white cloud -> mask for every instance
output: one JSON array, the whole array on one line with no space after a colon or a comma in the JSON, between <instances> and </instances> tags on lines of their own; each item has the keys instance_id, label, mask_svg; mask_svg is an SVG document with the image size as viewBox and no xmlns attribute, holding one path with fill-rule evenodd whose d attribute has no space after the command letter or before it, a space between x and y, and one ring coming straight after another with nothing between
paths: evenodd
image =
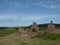
<instances>
[{"instance_id":1,"label":"white cloud","mask_svg":"<svg viewBox=\"0 0 60 45\"><path fill-rule=\"evenodd\" d=\"M46 16L28 16L26 17L27 16L23 17L20 19L25 20L37 20L46 18Z\"/></svg>"},{"instance_id":2,"label":"white cloud","mask_svg":"<svg viewBox=\"0 0 60 45\"><path fill-rule=\"evenodd\" d=\"M31 15L27 16L21 16L23 17L19 16L15 16L14 14L14 16L10 15L12 16L5 15L1 16L3 15L0 15L0 20L9 20L9 19L17 21L17 20L21 21L19 20L25 21L23 20L27 21L31 20L32 21L40 20L47 19L51 18L50 19L52 18L56 18L60 19L60 16L54 15L49 15L45 16L41 15L37 16L39 15L32 16L34 15L29 16ZM15 26L22 26L22 24L18 24L9 22L5 23L7 22L1 23L0 21L0 25L1 27L8 26L8 27Z\"/></svg>"},{"instance_id":3,"label":"white cloud","mask_svg":"<svg viewBox=\"0 0 60 45\"><path fill-rule=\"evenodd\" d=\"M29 8L30 7L60 8L60 1L59 0L58 1L56 0L53 1L53 0L37 0L37 2L34 2L35 0L34 1L32 0L33 2L29 2L30 0L26 2L25 0L17 0L13 2L10 2L8 3L10 7L12 7L12 8ZM58 3L59 2L59 3ZM29 4L30 3L30 4Z\"/></svg>"},{"instance_id":4,"label":"white cloud","mask_svg":"<svg viewBox=\"0 0 60 45\"><path fill-rule=\"evenodd\" d=\"M39 3L37 4L41 7L50 8L60 8L60 4L57 2L60 2L59 0L58 1L54 0L56 1L50 0L45 0L38 2L35 4Z\"/></svg>"},{"instance_id":5,"label":"white cloud","mask_svg":"<svg viewBox=\"0 0 60 45\"><path fill-rule=\"evenodd\" d=\"M10 15L12 16L8 15L1 15L0 18L0 20L7 20L11 19L16 20L20 19L21 20L37 20L45 18L47 16L21 16L23 17L19 16L14 16Z\"/></svg>"},{"instance_id":6,"label":"white cloud","mask_svg":"<svg viewBox=\"0 0 60 45\"><path fill-rule=\"evenodd\" d=\"M0 20L8 20L6 19L10 20L8 19L14 19L15 20L19 17L7 15L0 15Z\"/></svg>"},{"instance_id":7,"label":"white cloud","mask_svg":"<svg viewBox=\"0 0 60 45\"><path fill-rule=\"evenodd\" d=\"M9 20L9 19L13 20L11 19L16 20L38 20L48 18L55 18L53 17L59 18L60 16L54 15L49 15L45 16L41 15L31 15L23 16L19 16L15 15L17 16L13 15L14 16L10 15L0 15L0 20Z\"/></svg>"},{"instance_id":8,"label":"white cloud","mask_svg":"<svg viewBox=\"0 0 60 45\"><path fill-rule=\"evenodd\" d=\"M14 27L19 26L23 26L21 24L17 24L7 23L2 23L4 24L0 24L0 27L13 27L16 26Z\"/></svg>"},{"instance_id":9,"label":"white cloud","mask_svg":"<svg viewBox=\"0 0 60 45\"><path fill-rule=\"evenodd\" d=\"M7 5L8 6L9 5L10 8L29 8L29 7L46 7L46 8L60 8L60 0L29 0L29 1L25 1L25 0L11 0L11 1L5 1L5 0L2 2L2 5L4 6L4 5ZM9 4L7 5L7 4ZM1 7L3 7L1 6ZM31 2L32 1L32 2Z\"/></svg>"},{"instance_id":10,"label":"white cloud","mask_svg":"<svg viewBox=\"0 0 60 45\"><path fill-rule=\"evenodd\" d=\"M27 16L23 16L11 15L0 15L0 20L7 20L11 19L18 20L16 19L25 20L36 20L46 17L44 16L40 16L42 17L38 16L32 16L34 15L29 16L31 15Z\"/></svg>"}]
</instances>

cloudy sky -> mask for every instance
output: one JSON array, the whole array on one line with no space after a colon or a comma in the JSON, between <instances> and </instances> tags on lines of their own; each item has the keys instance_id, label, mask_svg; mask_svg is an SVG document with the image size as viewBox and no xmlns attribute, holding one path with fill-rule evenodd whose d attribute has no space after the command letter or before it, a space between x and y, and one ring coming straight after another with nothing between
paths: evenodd
<instances>
[{"instance_id":1,"label":"cloudy sky","mask_svg":"<svg viewBox=\"0 0 60 45\"><path fill-rule=\"evenodd\" d=\"M32 24L32 22L37 22L39 24L49 23L51 20L56 23L59 23L60 25L60 0L0 0L0 27L3 26L23 26Z\"/></svg>"}]
</instances>

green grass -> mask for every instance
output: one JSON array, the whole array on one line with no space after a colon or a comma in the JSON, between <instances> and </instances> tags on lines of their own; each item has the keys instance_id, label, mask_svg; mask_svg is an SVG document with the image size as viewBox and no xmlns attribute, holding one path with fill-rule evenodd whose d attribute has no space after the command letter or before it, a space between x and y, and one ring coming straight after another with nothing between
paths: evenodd
<instances>
[{"instance_id":1,"label":"green grass","mask_svg":"<svg viewBox=\"0 0 60 45\"><path fill-rule=\"evenodd\" d=\"M48 30L48 28L46 27L39 27L39 30Z\"/></svg>"},{"instance_id":2,"label":"green grass","mask_svg":"<svg viewBox=\"0 0 60 45\"><path fill-rule=\"evenodd\" d=\"M16 29L12 28L8 28L4 29L0 29L0 37L3 36L5 36L9 34L12 34L17 31Z\"/></svg>"},{"instance_id":3,"label":"green grass","mask_svg":"<svg viewBox=\"0 0 60 45\"><path fill-rule=\"evenodd\" d=\"M29 36L21 36L17 34L15 34L16 30L15 28L6 28L8 29L0 30L0 45L60 45L60 34L50 34L44 33L46 34L40 34L36 36L31 37ZM3 35L4 37L2 37ZM1 36L1 34L2 34L2 35ZM5 35L6 35L7 36L5 36Z\"/></svg>"},{"instance_id":4,"label":"green grass","mask_svg":"<svg viewBox=\"0 0 60 45\"><path fill-rule=\"evenodd\" d=\"M16 29L18 28L12 28L8 27L10 28L0 29L0 45L60 45L60 34L56 34L52 33L54 34L47 33L49 34L46 33L37 35L38 36L29 37L31 36L21 36L17 34L14 33L18 31ZM41 30L46 30L48 29L44 27L40 27Z\"/></svg>"},{"instance_id":5,"label":"green grass","mask_svg":"<svg viewBox=\"0 0 60 45\"><path fill-rule=\"evenodd\" d=\"M60 34L48 33L46 34L40 34L36 36L31 37L34 38L40 38L45 39L56 40L60 39Z\"/></svg>"},{"instance_id":6,"label":"green grass","mask_svg":"<svg viewBox=\"0 0 60 45\"><path fill-rule=\"evenodd\" d=\"M48 40L40 38L33 38L33 39L29 36L20 36L13 34L11 35L9 35L5 37L0 39L0 45L60 45L60 40Z\"/></svg>"},{"instance_id":7,"label":"green grass","mask_svg":"<svg viewBox=\"0 0 60 45\"><path fill-rule=\"evenodd\" d=\"M1 27L0 30L0 37L3 36L3 37L9 34L11 34L17 31L19 29L16 27ZM45 27L41 27L40 30L47 30L47 28ZM25 27L26 29L28 28L26 27Z\"/></svg>"}]
</instances>

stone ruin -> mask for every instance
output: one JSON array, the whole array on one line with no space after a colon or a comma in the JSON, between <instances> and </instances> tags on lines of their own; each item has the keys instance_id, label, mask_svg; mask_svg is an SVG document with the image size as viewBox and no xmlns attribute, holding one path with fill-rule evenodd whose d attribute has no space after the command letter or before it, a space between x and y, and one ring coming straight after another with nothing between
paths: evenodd
<instances>
[{"instance_id":1,"label":"stone ruin","mask_svg":"<svg viewBox=\"0 0 60 45\"><path fill-rule=\"evenodd\" d=\"M33 23L30 27L30 29L27 29L27 30L21 27L20 27L18 31L20 35L25 36L29 35L33 36L38 34L39 30L39 29L36 23L34 21Z\"/></svg>"},{"instance_id":2,"label":"stone ruin","mask_svg":"<svg viewBox=\"0 0 60 45\"><path fill-rule=\"evenodd\" d=\"M18 30L18 34L22 36L27 36L27 35L31 36L29 35L33 36L37 35L43 32L43 33L47 32L52 33L60 33L60 29L56 29L54 23L51 21L48 25L48 30L44 31L42 31L40 30L39 32L39 28L35 22L33 22L33 23L30 27L30 29L25 29L22 27L21 26Z\"/></svg>"},{"instance_id":3,"label":"stone ruin","mask_svg":"<svg viewBox=\"0 0 60 45\"><path fill-rule=\"evenodd\" d=\"M32 36L35 35L37 35L39 32L39 28L35 22L33 22L33 24L31 26L30 32Z\"/></svg>"},{"instance_id":4,"label":"stone ruin","mask_svg":"<svg viewBox=\"0 0 60 45\"><path fill-rule=\"evenodd\" d=\"M22 27L21 26L18 30L19 35L23 36L27 36L27 30L26 30Z\"/></svg>"},{"instance_id":5,"label":"stone ruin","mask_svg":"<svg viewBox=\"0 0 60 45\"><path fill-rule=\"evenodd\" d=\"M50 31L54 31L55 30L55 26L53 22L51 21L48 25L48 30Z\"/></svg>"},{"instance_id":6,"label":"stone ruin","mask_svg":"<svg viewBox=\"0 0 60 45\"><path fill-rule=\"evenodd\" d=\"M56 28L56 27L52 21L48 24L48 27L49 33L60 33L60 29Z\"/></svg>"}]
</instances>

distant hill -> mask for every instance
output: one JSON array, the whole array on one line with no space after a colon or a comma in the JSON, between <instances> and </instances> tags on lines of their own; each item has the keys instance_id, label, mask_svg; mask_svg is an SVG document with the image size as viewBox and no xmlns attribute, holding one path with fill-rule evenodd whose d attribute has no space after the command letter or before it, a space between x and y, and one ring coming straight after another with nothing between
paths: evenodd
<instances>
[{"instance_id":1,"label":"distant hill","mask_svg":"<svg viewBox=\"0 0 60 45\"><path fill-rule=\"evenodd\" d=\"M38 24L39 27L47 27L49 25L47 24ZM60 27L60 24L53 24L57 27Z\"/></svg>"},{"instance_id":2,"label":"distant hill","mask_svg":"<svg viewBox=\"0 0 60 45\"><path fill-rule=\"evenodd\" d=\"M40 30L47 30L48 29L47 26L48 28L48 23L46 24L40 24L36 25L38 26ZM53 24L57 27L55 28L60 28L60 24ZM30 26L24 26L25 29L28 29L26 28L30 29L31 28L31 24Z\"/></svg>"},{"instance_id":3,"label":"distant hill","mask_svg":"<svg viewBox=\"0 0 60 45\"><path fill-rule=\"evenodd\" d=\"M38 24L37 26L40 28L45 28L43 27L47 28L48 24L49 23L45 24ZM18 29L20 27L0 27L0 29L2 29L13 28ZM32 25L28 26L23 26L25 29L28 28L32 27L30 26ZM55 26L60 28L60 24L54 24Z\"/></svg>"},{"instance_id":4,"label":"distant hill","mask_svg":"<svg viewBox=\"0 0 60 45\"><path fill-rule=\"evenodd\" d=\"M38 28L39 26L40 30L43 30L48 29L47 26L48 28L48 24L38 24ZM57 27L56 28L60 29L60 24L53 24Z\"/></svg>"}]
</instances>

